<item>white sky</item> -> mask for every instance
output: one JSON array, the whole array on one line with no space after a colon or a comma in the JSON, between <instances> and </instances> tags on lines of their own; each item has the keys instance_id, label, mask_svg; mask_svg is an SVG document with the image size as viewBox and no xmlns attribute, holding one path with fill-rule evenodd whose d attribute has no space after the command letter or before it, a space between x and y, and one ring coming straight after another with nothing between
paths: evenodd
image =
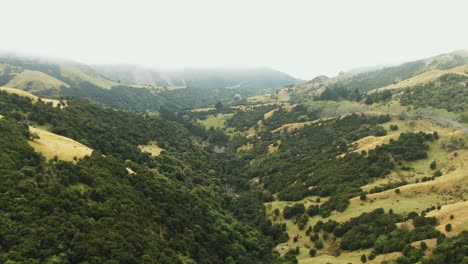
<instances>
[{"instance_id":1,"label":"white sky","mask_svg":"<svg viewBox=\"0 0 468 264\"><path fill-rule=\"evenodd\" d=\"M468 49L468 0L444 0L437 1L427 0L317 0L231 0L175 0L159 1L130 0L126 1L84 0L0 0L0 50L16 51L48 56L62 57L88 63L131 63L162 68L191 67L216 67L265 66L274 68L303 79L310 79L320 74L335 75L340 71L358 67L402 62L462 49Z\"/></svg>"}]
</instances>

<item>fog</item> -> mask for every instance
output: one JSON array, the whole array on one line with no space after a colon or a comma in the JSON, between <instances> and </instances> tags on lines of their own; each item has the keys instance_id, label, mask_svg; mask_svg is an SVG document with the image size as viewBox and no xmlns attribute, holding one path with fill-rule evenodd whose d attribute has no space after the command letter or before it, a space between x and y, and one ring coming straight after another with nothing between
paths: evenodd
<instances>
[{"instance_id":1,"label":"fog","mask_svg":"<svg viewBox=\"0 0 468 264\"><path fill-rule=\"evenodd\" d=\"M302 79L311 79L318 75L334 75L339 72L365 66L394 64L461 49L468 49L467 17L468 1L403 1L399 0L383 1L368 0L364 1L310 1L238 0L234 1L212 0L184 1L180 0L162 1L139 0L123 1L98 1L8 0L2 2L0 50L70 59L91 64L136 64L153 67L170 69L186 67L271 67Z\"/></svg>"}]
</instances>

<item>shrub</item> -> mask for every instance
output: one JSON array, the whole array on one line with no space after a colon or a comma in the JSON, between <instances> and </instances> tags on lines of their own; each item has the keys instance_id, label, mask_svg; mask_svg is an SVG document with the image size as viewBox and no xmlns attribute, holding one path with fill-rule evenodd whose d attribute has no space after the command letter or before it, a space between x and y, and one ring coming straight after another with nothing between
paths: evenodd
<instances>
[{"instance_id":1,"label":"shrub","mask_svg":"<svg viewBox=\"0 0 468 264\"><path fill-rule=\"evenodd\" d=\"M449 222L445 227L445 229L448 233L449 232L452 230L452 226Z\"/></svg>"}]
</instances>

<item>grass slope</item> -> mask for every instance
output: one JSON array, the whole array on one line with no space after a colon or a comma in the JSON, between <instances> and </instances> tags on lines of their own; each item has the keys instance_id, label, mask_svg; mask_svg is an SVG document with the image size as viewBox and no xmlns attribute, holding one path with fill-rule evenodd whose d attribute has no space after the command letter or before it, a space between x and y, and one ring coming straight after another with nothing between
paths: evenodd
<instances>
[{"instance_id":1,"label":"grass slope","mask_svg":"<svg viewBox=\"0 0 468 264\"><path fill-rule=\"evenodd\" d=\"M29 145L33 147L36 151L41 153L48 159L53 159L56 155L62 160L69 161L73 161L75 157L78 159L91 154L93 150L90 148L76 141L69 138L65 137L43 130L30 126L29 129L31 133L35 133L41 138L28 141Z\"/></svg>"},{"instance_id":2,"label":"grass slope","mask_svg":"<svg viewBox=\"0 0 468 264\"><path fill-rule=\"evenodd\" d=\"M450 237L468 229L468 204L465 200L468 192L468 150L464 149L457 150L457 155L442 147L454 137L464 137L462 131L439 126L431 120L421 119L399 120L395 119L383 126L389 132L387 136L379 137L368 137L357 141L357 151L373 149L381 144L386 143L391 139L397 139L400 133L422 131L429 132L438 131L440 139L429 144L428 159L408 163L413 169L409 171L395 171L385 178L379 179L372 183L362 187L365 191L377 186L406 179L410 184L399 187L400 193L396 193L394 189L367 195L366 201L361 201L358 196L350 199L350 206L343 212L332 212L331 216L324 219L319 216L310 217L305 229L301 231L292 219L284 219L281 214L275 217L274 210L279 209L281 213L286 205L290 206L296 202L275 201L265 204L269 217L275 223L285 223L290 238L288 242L280 244L276 247L277 251L284 255L290 248L300 247L300 252L298 256L299 263L361 263L360 257L364 252L367 256L370 250L364 250L348 252L343 252L338 258L332 255L333 251L339 247L337 243L326 241L324 249L318 250L316 258L308 255L309 249L315 246L305 234L305 230L309 226L313 226L321 219L324 223L330 219L340 222L344 222L365 212L369 212L378 208L384 208L387 212L390 208L396 213L406 214L413 211L420 212L432 206L441 205L441 209L432 211L427 215L436 217L440 223L436 228ZM434 171L430 169L429 165L433 160L437 160L437 169L441 170L444 175L431 181L415 183L424 176L431 176ZM380 263L381 261L395 259L402 255L399 251L390 254L380 255L370 263ZM304 203L306 208L310 205L315 203L315 197L308 197L298 203ZM452 232L445 232L446 223L451 223L453 228ZM389 126L394 123L400 127L397 131L390 131ZM293 241L294 236L299 236L298 242ZM321 198L321 204L328 199ZM452 213L455 218L450 220Z\"/></svg>"},{"instance_id":3,"label":"grass slope","mask_svg":"<svg viewBox=\"0 0 468 264\"><path fill-rule=\"evenodd\" d=\"M51 99L41 98L28 92L19 89L8 87L0 87L0 90L9 93L16 94L20 96L27 97L31 99L33 103L37 102L39 99L47 103L52 103L54 107L57 107L60 102L59 100Z\"/></svg>"},{"instance_id":4,"label":"grass slope","mask_svg":"<svg viewBox=\"0 0 468 264\"><path fill-rule=\"evenodd\" d=\"M55 90L61 87L69 87L69 85L53 77L42 72L29 70L24 70L22 73L15 74L14 78L7 83L6 86L15 88L31 92L36 92L44 90L48 90L52 89Z\"/></svg>"}]
</instances>

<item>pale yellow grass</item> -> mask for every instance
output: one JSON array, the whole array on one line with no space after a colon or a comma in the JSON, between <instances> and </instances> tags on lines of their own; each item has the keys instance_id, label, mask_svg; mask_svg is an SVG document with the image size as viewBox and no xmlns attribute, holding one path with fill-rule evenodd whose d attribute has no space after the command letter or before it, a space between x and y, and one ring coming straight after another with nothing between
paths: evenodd
<instances>
[{"instance_id":1,"label":"pale yellow grass","mask_svg":"<svg viewBox=\"0 0 468 264\"><path fill-rule=\"evenodd\" d=\"M159 156L164 149L159 147L155 141L151 141L148 145L139 145L139 147L143 152L147 152L151 154L153 156Z\"/></svg>"},{"instance_id":2,"label":"pale yellow grass","mask_svg":"<svg viewBox=\"0 0 468 264\"><path fill-rule=\"evenodd\" d=\"M468 65L464 65L447 70L432 70L415 76L405 80L399 82L395 84L393 84L380 88L374 89L368 92L370 94L379 91L398 89L419 85L422 85L433 81L446 74L451 73L467 76L468 69Z\"/></svg>"},{"instance_id":3,"label":"pale yellow grass","mask_svg":"<svg viewBox=\"0 0 468 264\"><path fill-rule=\"evenodd\" d=\"M211 128L209 127L220 128L224 128L226 120L230 119L234 114L235 113L231 113L227 114L221 114L209 115L203 120L198 120L198 123L202 124L205 128Z\"/></svg>"},{"instance_id":4,"label":"pale yellow grass","mask_svg":"<svg viewBox=\"0 0 468 264\"><path fill-rule=\"evenodd\" d=\"M62 86L69 87L69 85L53 77L42 72L29 70L24 70L22 73L15 74L14 78L7 83L6 86L28 91L33 92L51 89L58 89Z\"/></svg>"},{"instance_id":5,"label":"pale yellow grass","mask_svg":"<svg viewBox=\"0 0 468 264\"><path fill-rule=\"evenodd\" d=\"M440 139L428 144L429 145L428 158L426 159L410 162L406 165L412 166L413 170L409 171L397 170L392 172L391 174L384 178L379 178L365 186L361 186L363 190L368 191L374 187L394 182L405 180L409 182L413 182L425 176L431 176L434 172L429 167L432 161L436 160L438 169L447 170L451 170L455 168L465 167L465 165L468 161L463 155L456 157L451 153L441 147L442 142L449 142L451 136L460 136L462 132L459 130L455 130L448 128L441 127L431 120L409 120L403 121L399 120L395 120L383 125L385 126L390 136L396 137L402 132L416 132L423 131L427 133L431 133L436 130L440 135ZM391 124L396 124L400 127L398 131L392 131L388 129ZM370 145L366 148L374 148L376 145ZM460 150L459 153L463 153L467 150Z\"/></svg>"},{"instance_id":6,"label":"pale yellow grass","mask_svg":"<svg viewBox=\"0 0 468 264\"><path fill-rule=\"evenodd\" d=\"M171 86L157 87L163 90L166 89L170 91L175 90L184 89L188 88L185 86L181 86L169 85Z\"/></svg>"},{"instance_id":7,"label":"pale yellow grass","mask_svg":"<svg viewBox=\"0 0 468 264\"><path fill-rule=\"evenodd\" d=\"M121 85L121 84L102 78L98 76L93 76L85 72L78 67L77 66L67 65L62 65L61 68L61 74L65 77L78 82L86 81L91 83L102 88L109 89L111 89L113 85L114 86Z\"/></svg>"},{"instance_id":8,"label":"pale yellow grass","mask_svg":"<svg viewBox=\"0 0 468 264\"><path fill-rule=\"evenodd\" d=\"M274 109L264 114L264 119L266 120L272 117L275 112L279 110L280 109Z\"/></svg>"},{"instance_id":9,"label":"pale yellow grass","mask_svg":"<svg viewBox=\"0 0 468 264\"><path fill-rule=\"evenodd\" d=\"M51 102L55 108L56 107L57 107L60 102L60 101L55 99L51 99L41 98L28 92L19 89L8 87L0 87L0 90L9 93L16 94L20 96L27 97L31 99L33 103L36 103L40 98L43 102L47 103ZM66 101L62 101L65 103L66 105Z\"/></svg>"},{"instance_id":10,"label":"pale yellow grass","mask_svg":"<svg viewBox=\"0 0 468 264\"><path fill-rule=\"evenodd\" d=\"M399 134L389 134L391 135L381 136L383 137L370 136L363 138L355 142L356 145L357 143L357 148L354 152L368 151L374 149L378 146L384 144L388 144L393 138L393 140L397 140L399 136Z\"/></svg>"},{"instance_id":11,"label":"pale yellow grass","mask_svg":"<svg viewBox=\"0 0 468 264\"><path fill-rule=\"evenodd\" d=\"M433 238L431 239L427 239L419 241L414 241L416 242L411 243L412 246L416 248L420 248L422 242L426 243L427 247L426 251L424 252L427 256L431 256L434 249L436 248L437 244L437 238Z\"/></svg>"},{"instance_id":12,"label":"pale yellow grass","mask_svg":"<svg viewBox=\"0 0 468 264\"><path fill-rule=\"evenodd\" d=\"M35 133L39 135L40 139L36 139L28 141L29 145L30 145L38 152L42 153L47 159L51 159L55 156L58 156L62 160L69 161L73 161L75 156L78 159L91 154L93 150L90 148L72 139L65 137L46 131L38 129L34 127L30 126L29 129L31 133Z\"/></svg>"},{"instance_id":13,"label":"pale yellow grass","mask_svg":"<svg viewBox=\"0 0 468 264\"><path fill-rule=\"evenodd\" d=\"M274 101L270 96L269 94L265 95L261 95L249 97L248 96L247 101L255 103L261 103L259 104L268 103L272 103Z\"/></svg>"},{"instance_id":14,"label":"pale yellow grass","mask_svg":"<svg viewBox=\"0 0 468 264\"><path fill-rule=\"evenodd\" d=\"M282 126L271 131L274 133L281 132L287 132L289 133L294 132L303 128L306 126L314 123L314 121L308 121L306 122L290 123L282 125Z\"/></svg>"},{"instance_id":15,"label":"pale yellow grass","mask_svg":"<svg viewBox=\"0 0 468 264\"><path fill-rule=\"evenodd\" d=\"M468 201L463 201L443 206L440 210L431 211L426 216L432 216L437 218L439 222L437 229L443 233L448 236L454 236L458 234L464 230L468 230ZM449 222L452 226L452 231L449 232L445 231L445 227ZM450 216L453 215L454 219L450 220Z\"/></svg>"},{"instance_id":16,"label":"pale yellow grass","mask_svg":"<svg viewBox=\"0 0 468 264\"><path fill-rule=\"evenodd\" d=\"M190 110L193 112L205 112L213 110L217 109L216 108L210 107L206 108L198 108Z\"/></svg>"},{"instance_id":17,"label":"pale yellow grass","mask_svg":"<svg viewBox=\"0 0 468 264\"><path fill-rule=\"evenodd\" d=\"M237 152L246 151L253 149L254 145L253 144L249 142L249 143L246 144L241 146L237 149Z\"/></svg>"}]
</instances>

